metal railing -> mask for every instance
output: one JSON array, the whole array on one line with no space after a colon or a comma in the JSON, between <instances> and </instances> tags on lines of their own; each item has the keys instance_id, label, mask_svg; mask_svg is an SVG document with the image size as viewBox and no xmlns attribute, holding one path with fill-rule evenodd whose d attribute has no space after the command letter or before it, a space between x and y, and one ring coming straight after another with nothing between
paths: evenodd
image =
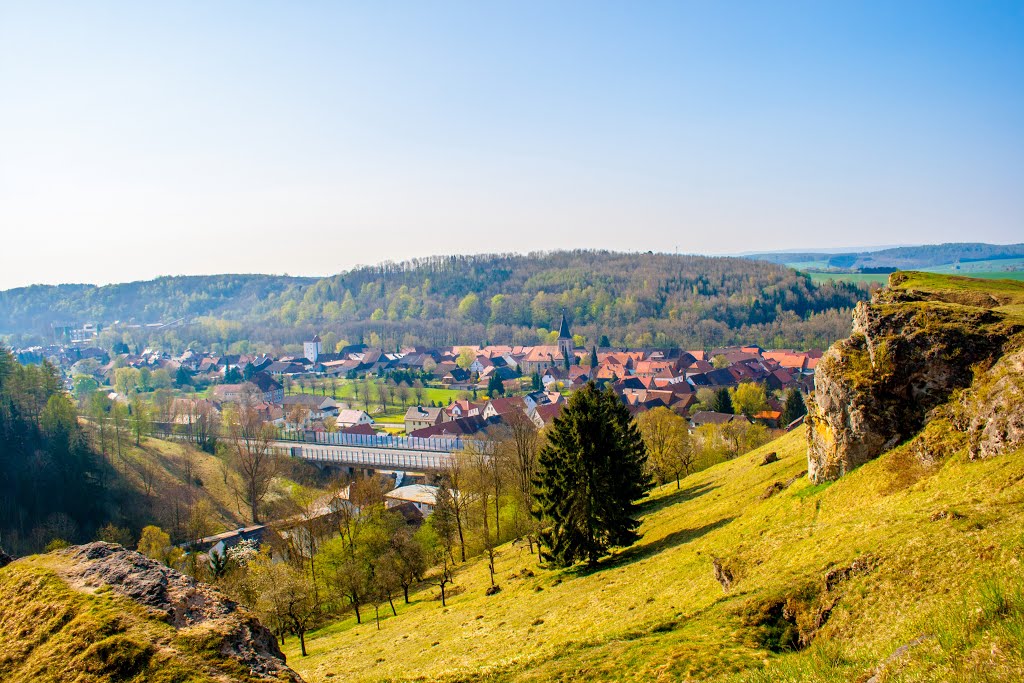
<instances>
[{"instance_id":1,"label":"metal railing","mask_svg":"<svg viewBox=\"0 0 1024 683\"><path fill-rule=\"evenodd\" d=\"M458 437L417 437L376 434L372 435L337 432L316 432L309 430L279 430L279 440L283 441L340 446L398 449L403 450L446 453L462 450L466 447L468 441ZM489 450L491 446L490 442L474 441L475 446Z\"/></svg>"},{"instance_id":2,"label":"metal railing","mask_svg":"<svg viewBox=\"0 0 1024 683\"><path fill-rule=\"evenodd\" d=\"M291 456L321 462L346 465L367 466L384 469L441 470L447 464L451 456L445 453L395 453L384 450L360 449L349 447L333 448L329 446L303 445L289 448Z\"/></svg>"}]
</instances>

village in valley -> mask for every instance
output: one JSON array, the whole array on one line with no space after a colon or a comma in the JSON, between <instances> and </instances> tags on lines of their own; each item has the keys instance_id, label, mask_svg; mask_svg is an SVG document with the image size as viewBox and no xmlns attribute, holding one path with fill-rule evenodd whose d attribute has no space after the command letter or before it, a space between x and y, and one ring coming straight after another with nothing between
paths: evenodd
<instances>
[{"instance_id":1,"label":"village in valley","mask_svg":"<svg viewBox=\"0 0 1024 683\"><path fill-rule=\"evenodd\" d=\"M115 354L92 345L88 336L71 343L15 350L22 362L48 361L63 369L69 387L76 395L109 386L108 398L129 405L135 395L148 396L154 403L153 422L181 430L205 415L221 416L226 406L246 402L274 427L292 432L406 435L413 437L461 437L480 433L495 425L511 410L523 411L540 430L552 423L570 393L589 382L613 389L634 416L661 406L688 420L691 428L740 420L779 430L796 426L784 418L786 393L812 391L814 370L822 352L740 346L692 350L673 348L615 348L574 337L563 313L554 344L529 346L497 345L460 345L440 348L408 347L390 351L358 343L327 350L319 334L304 342L302 355L229 355L194 349L175 355L149 348ZM715 396L746 384L764 389L753 408L723 410Z\"/></svg>"}]
</instances>

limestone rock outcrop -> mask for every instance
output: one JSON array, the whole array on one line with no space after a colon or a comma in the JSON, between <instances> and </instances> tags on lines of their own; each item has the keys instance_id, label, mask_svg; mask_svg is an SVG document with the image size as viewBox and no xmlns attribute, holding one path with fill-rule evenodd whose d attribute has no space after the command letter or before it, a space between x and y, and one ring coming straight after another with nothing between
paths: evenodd
<instances>
[{"instance_id":1,"label":"limestone rock outcrop","mask_svg":"<svg viewBox=\"0 0 1024 683\"><path fill-rule=\"evenodd\" d=\"M986 409L983 404L1005 404L1020 393L1020 361L999 360L1019 344L1024 325L1018 319L993 310L1001 301L971 292L935 293L898 288L900 274L894 274L891 288L878 291L869 303L860 303L855 310L852 336L832 346L816 367L814 399L808 403L808 475L814 482L832 481L918 433L934 409L947 403L954 392L971 386L977 372L986 372L995 364L1007 364L1006 380L994 383L985 400L970 402L971 410L965 420L976 435L978 454L982 455L1011 441L1019 443L1024 424L1019 399L1013 411L1016 416L997 421L990 419L995 408Z\"/></svg>"},{"instance_id":2,"label":"limestone rock outcrop","mask_svg":"<svg viewBox=\"0 0 1024 683\"><path fill-rule=\"evenodd\" d=\"M958 427L967 433L970 457L975 458L984 458L1003 454L1021 447L1024 443L1024 350L1004 356L976 382L971 391L963 395Z\"/></svg>"},{"instance_id":3,"label":"limestone rock outcrop","mask_svg":"<svg viewBox=\"0 0 1024 683\"><path fill-rule=\"evenodd\" d=\"M260 679L301 683L301 678L289 668L273 634L252 615L211 586L199 582L139 553L111 543L95 542L80 546L73 546L58 553L70 560L60 572L69 584L90 591L106 586L153 611L161 619L183 632L188 629L214 635L219 644L218 655L237 661L247 669L251 676Z\"/></svg>"}]
</instances>

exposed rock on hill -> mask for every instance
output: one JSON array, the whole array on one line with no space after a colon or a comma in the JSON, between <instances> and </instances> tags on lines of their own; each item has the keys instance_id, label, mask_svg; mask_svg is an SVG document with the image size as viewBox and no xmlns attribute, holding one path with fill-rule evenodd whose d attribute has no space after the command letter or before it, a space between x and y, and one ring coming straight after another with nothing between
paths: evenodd
<instances>
[{"instance_id":1,"label":"exposed rock on hill","mask_svg":"<svg viewBox=\"0 0 1024 683\"><path fill-rule=\"evenodd\" d=\"M0 622L15 635L0 650L0 679L11 681L63 678L94 681L136 680L245 681L281 681L301 683L301 679L287 666L273 635L252 615L214 589L146 557L115 544L97 542L15 562L3 569L0 592Z\"/></svg>"},{"instance_id":2,"label":"exposed rock on hill","mask_svg":"<svg viewBox=\"0 0 1024 683\"><path fill-rule=\"evenodd\" d=\"M272 678L284 672L291 674L291 680L299 680L284 664L284 658L273 635L253 616L210 586L199 582L141 554L111 543L96 542L73 547L60 552L77 561L63 574L75 584L96 588L106 585L137 602L158 612L163 619L178 629L202 625L224 635L220 653L244 663L252 672Z\"/></svg>"},{"instance_id":3,"label":"exposed rock on hill","mask_svg":"<svg viewBox=\"0 0 1024 683\"><path fill-rule=\"evenodd\" d=\"M949 400L954 391L972 386L976 372L994 381L984 383L984 391L965 391L959 426L972 434L973 452L982 455L1001 451L1024 440L1024 417L1021 400L1021 360L1019 355L1002 358L1020 346L1024 332L1024 322L1011 312L996 310L1016 301L1017 292L986 292L978 286L942 288L944 284L964 278L925 279L933 287L922 289L913 286L918 280L899 272L891 277L890 288L877 292L870 303L860 303L854 313L853 335L830 348L816 368L814 400L808 404L809 476L816 482L833 480L915 435L924 425L932 411Z\"/></svg>"},{"instance_id":4,"label":"exposed rock on hill","mask_svg":"<svg viewBox=\"0 0 1024 683\"><path fill-rule=\"evenodd\" d=\"M962 399L963 409L959 416L958 426L968 434L971 458L1001 455L1024 445L1024 352L1016 352L1002 357L982 379L976 383L971 392L966 392Z\"/></svg>"},{"instance_id":5,"label":"exposed rock on hill","mask_svg":"<svg viewBox=\"0 0 1024 683\"><path fill-rule=\"evenodd\" d=\"M4 552L3 548L0 548L0 568L4 567L13 561L13 558Z\"/></svg>"}]
</instances>

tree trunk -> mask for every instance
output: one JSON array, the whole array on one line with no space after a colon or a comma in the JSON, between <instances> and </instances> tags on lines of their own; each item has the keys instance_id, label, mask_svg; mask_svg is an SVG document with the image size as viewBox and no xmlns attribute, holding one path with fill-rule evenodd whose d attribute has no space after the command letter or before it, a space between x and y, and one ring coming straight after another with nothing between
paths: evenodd
<instances>
[{"instance_id":1,"label":"tree trunk","mask_svg":"<svg viewBox=\"0 0 1024 683\"><path fill-rule=\"evenodd\" d=\"M388 601L390 605L393 612L393 616L397 616L397 612L394 605L392 598L392 597L389 592L388 597Z\"/></svg>"},{"instance_id":2,"label":"tree trunk","mask_svg":"<svg viewBox=\"0 0 1024 683\"><path fill-rule=\"evenodd\" d=\"M495 539L495 543L500 542L501 535L500 532L500 503L498 495L496 489L495 494L494 506L495 510L495 524L496 528Z\"/></svg>"},{"instance_id":3,"label":"tree trunk","mask_svg":"<svg viewBox=\"0 0 1024 683\"><path fill-rule=\"evenodd\" d=\"M403 585L403 588L405 604L410 604L409 595L409 586L407 585Z\"/></svg>"},{"instance_id":4,"label":"tree trunk","mask_svg":"<svg viewBox=\"0 0 1024 683\"><path fill-rule=\"evenodd\" d=\"M466 561L466 553L465 546L461 516L458 514L456 514L457 525L460 542L461 560L464 564Z\"/></svg>"},{"instance_id":5,"label":"tree trunk","mask_svg":"<svg viewBox=\"0 0 1024 683\"><path fill-rule=\"evenodd\" d=\"M353 601L353 604L355 612L357 619L357 624L361 624L361 616L358 602Z\"/></svg>"},{"instance_id":6,"label":"tree trunk","mask_svg":"<svg viewBox=\"0 0 1024 683\"><path fill-rule=\"evenodd\" d=\"M301 654L304 657L308 656L307 653L304 640L304 630L299 630L298 635L300 640L300 644Z\"/></svg>"}]
</instances>

